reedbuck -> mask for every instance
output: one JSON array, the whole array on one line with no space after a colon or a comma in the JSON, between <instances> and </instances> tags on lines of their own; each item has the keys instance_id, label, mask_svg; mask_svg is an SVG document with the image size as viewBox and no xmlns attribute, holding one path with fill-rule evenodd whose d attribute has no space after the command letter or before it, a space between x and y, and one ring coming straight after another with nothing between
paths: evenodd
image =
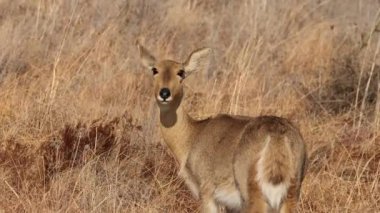
<instances>
[{"instance_id":1,"label":"reedbuck","mask_svg":"<svg viewBox=\"0 0 380 213\"><path fill-rule=\"evenodd\" d=\"M184 96L183 81L192 73L200 69L202 64L207 63L211 51L208 47L192 52L184 63L168 60L157 61L153 55L145 48L138 44L142 64L149 70L154 80L154 95L160 111L160 126L164 140L180 165L179 175L184 179L186 184L195 196L201 199L201 212L216 212L220 210L219 205L224 206L228 212L295 212L305 169L306 156L305 145L299 130L286 119L273 116L249 117L220 114L204 120L194 120L185 113L181 102Z\"/></svg>"}]
</instances>

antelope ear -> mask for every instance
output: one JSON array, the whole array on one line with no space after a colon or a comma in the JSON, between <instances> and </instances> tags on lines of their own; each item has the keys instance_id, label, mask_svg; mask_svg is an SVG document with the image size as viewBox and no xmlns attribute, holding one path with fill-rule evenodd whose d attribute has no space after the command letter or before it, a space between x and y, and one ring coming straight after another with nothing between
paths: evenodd
<instances>
[{"instance_id":1,"label":"antelope ear","mask_svg":"<svg viewBox=\"0 0 380 213\"><path fill-rule=\"evenodd\" d=\"M203 67L205 67L208 65L210 58L210 57L212 50L211 48L202 48L197 50L196 50L191 53L188 58L184 64L184 69L187 74L188 75L196 71L197 71Z\"/></svg>"},{"instance_id":2,"label":"antelope ear","mask_svg":"<svg viewBox=\"0 0 380 213\"><path fill-rule=\"evenodd\" d=\"M151 69L153 68L156 61L155 57L143 46L137 41L137 46L139 50L140 58L143 65L149 69Z\"/></svg>"}]
</instances>

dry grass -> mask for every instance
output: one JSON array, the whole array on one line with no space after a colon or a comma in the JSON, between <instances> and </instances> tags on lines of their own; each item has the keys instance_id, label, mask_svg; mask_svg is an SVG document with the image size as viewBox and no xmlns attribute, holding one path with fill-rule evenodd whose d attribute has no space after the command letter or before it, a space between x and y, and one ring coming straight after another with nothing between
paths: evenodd
<instances>
[{"instance_id":1,"label":"dry grass","mask_svg":"<svg viewBox=\"0 0 380 213\"><path fill-rule=\"evenodd\" d=\"M186 83L187 97L186 104L193 116L200 117L221 112L249 115L271 114L288 117L298 124L306 139L310 159L308 173L304 182L299 210L303 212L380 212L380 75L379 60L380 2L373 0L351 0L343 3L337 0L306 1L296 0L278 1L270 0L216 1L179 0L156 1L136 0L127 1L75 0L68 1L28 0L2 0L0 7L0 212L195 212L198 206L176 174L177 166L161 144L157 124L157 110L152 100L150 75L144 72L137 57L134 43L137 38L160 56L181 60L194 48L211 45L216 51L210 68L189 78Z\"/></svg>"}]
</instances>

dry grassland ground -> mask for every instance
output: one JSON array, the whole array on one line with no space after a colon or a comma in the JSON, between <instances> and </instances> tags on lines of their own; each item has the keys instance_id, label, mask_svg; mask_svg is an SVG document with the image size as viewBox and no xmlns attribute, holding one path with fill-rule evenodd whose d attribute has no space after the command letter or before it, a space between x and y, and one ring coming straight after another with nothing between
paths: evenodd
<instances>
[{"instance_id":1,"label":"dry grassland ground","mask_svg":"<svg viewBox=\"0 0 380 213\"><path fill-rule=\"evenodd\" d=\"M161 142L157 119L158 111L153 100L151 76L140 64L134 43L137 38L159 56L182 60L195 48L208 45L216 50L209 68L188 78L186 82L186 106L194 117L201 117L222 112L254 116L268 114L287 117L299 125L307 143L309 156L309 167L303 186L299 212L380 212L380 38L380 2L375 0L317 0L313 1L295 0L252 0L230 1L171 0L159 1L137 0L0 0L0 212L198 212L198 205L176 174L178 167Z\"/></svg>"}]
</instances>

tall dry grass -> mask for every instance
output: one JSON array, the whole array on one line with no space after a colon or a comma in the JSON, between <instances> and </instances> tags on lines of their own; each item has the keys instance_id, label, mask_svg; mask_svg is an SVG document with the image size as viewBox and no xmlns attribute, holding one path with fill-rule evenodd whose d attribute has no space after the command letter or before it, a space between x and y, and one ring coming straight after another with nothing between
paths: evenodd
<instances>
[{"instance_id":1,"label":"tall dry grass","mask_svg":"<svg viewBox=\"0 0 380 213\"><path fill-rule=\"evenodd\" d=\"M135 40L139 39L159 56L182 61L195 47L211 46L215 53L210 68L191 76L186 82L186 105L193 117L201 117L221 112L225 113L251 115L273 114L290 118L300 127L308 146L309 169L303 186L299 212L380 212L380 99L379 60L380 2L373 0L323 0L319 1L283 0L204 1L190 0L144 1L58 0L2 0L0 6L0 212L196 212L198 205L176 175L177 165L162 145L157 126L157 110L152 99L151 76L143 71L136 53Z\"/></svg>"}]
</instances>

